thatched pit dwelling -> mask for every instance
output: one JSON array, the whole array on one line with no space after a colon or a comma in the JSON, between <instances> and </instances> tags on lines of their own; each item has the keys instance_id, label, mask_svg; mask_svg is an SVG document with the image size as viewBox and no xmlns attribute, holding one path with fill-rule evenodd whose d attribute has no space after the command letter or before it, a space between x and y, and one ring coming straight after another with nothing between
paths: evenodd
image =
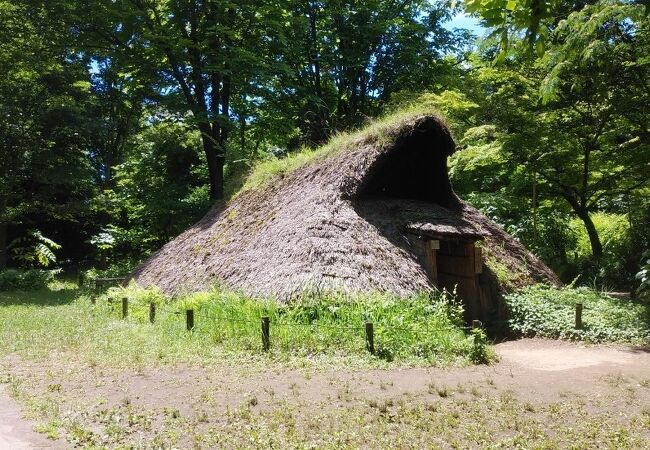
<instances>
[{"instance_id":1,"label":"thatched pit dwelling","mask_svg":"<svg viewBox=\"0 0 650 450\"><path fill-rule=\"evenodd\" d=\"M402 296L438 288L455 289L466 305L466 319L485 318L499 311L499 293L533 281L558 281L552 271L497 225L456 196L448 176L447 159L456 148L449 130L440 118L431 114L410 114L377 123L360 132L337 139L308 158L288 160L285 170L254 186L247 186L229 202L216 206L191 228L167 244L141 265L132 276L143 286L155 285L170 293L205 290L215 283L251 295L288 301L308 291L358 293L374 291L389 292Z\"/></svg>"}]
</instances>

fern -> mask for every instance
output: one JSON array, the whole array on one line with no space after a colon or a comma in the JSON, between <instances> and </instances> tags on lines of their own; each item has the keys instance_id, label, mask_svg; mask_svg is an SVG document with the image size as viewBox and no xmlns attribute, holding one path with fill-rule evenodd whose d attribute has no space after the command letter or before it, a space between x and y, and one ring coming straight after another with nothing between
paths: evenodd
<instances>
[{"instance_id":1,"label":"fern","mask_svg":"<svg viewBox=\"0 0 650 450\"><path fill-rule=\"evenodd\" d=\"M26 265L36 264L45 267L56 262L56 256L53 251L60 249L61 245L46 237L38 230L34 230L29 232L27 236L19 238L13 241L9 246L12 250L15 259Z\"/></svg>"}]
</instances>

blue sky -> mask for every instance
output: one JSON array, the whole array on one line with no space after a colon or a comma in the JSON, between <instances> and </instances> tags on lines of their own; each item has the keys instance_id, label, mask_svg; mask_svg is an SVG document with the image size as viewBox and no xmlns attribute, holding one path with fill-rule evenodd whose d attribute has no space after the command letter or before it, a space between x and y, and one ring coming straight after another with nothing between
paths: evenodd
<instances>
[{"instance_id":1,"label":"blue sky","mask_svg":"<svg viewBox=\"0 0 650 450\"><path fill-rule=\"evenodd\" d=\"M480 36L485 32L485 28L480 25L479 20L464 13L458 13L451 21L445 24L445 27L449 29L458 28L463 28L467 29L471 31L476 35Z\"/></svg>"}]
</instances>

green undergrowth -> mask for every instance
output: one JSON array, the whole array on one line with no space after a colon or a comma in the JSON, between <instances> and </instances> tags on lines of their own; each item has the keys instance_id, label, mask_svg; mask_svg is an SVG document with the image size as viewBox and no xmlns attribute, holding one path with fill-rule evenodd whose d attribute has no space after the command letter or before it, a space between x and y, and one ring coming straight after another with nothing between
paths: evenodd
<instances>
[{"instance_id":1,"label":"green undergrowth","mask_svg":"<svg viewBox=\"0 0 650 450\"><path fill-rule=\"evenodd\" d=\"M462 325L462 307L448 297L423 295L402 299L379 295L354 298L336 297L307 297L288 306L276 302L255 300L235 293L216 290L171 300L155 289L141 289L134 285L123 288L112 288L91 303L91 293L78 290L72 285L59 283L46 290L31 292L10 292L0 298L0 354L17 353L24 356L38 358L61 354L73 354L93 365L136 366L187 362L200 364L226 360L251 362L262 366L270 363L295 366L325 365L382 366L387 364L410 365L459 365L488 362L493 356L482 330L466 330ZM261 319L264 315L270 318L270 352L262 352ZM375 355L367 350L365 322L373 322ZM189 308L194 311L194 329L186 330L186 312ZM128 316L122 320L122 298L128 298ZM150 303L156 304L154 324L149 321Z\"/></svg>"},{"instance_id":2,"label":"green undergrowth","mask_svg":"<svg viewBox=\"0 0 650 450\"><path fill-rule=\"evenodd\" d=\"M45 288L54 278L58 271L56 270L30 269L26 270L10 269L3 270L0 270L0 292L12 290L32 291Z\"/></svg>"},{"instance_id":3,"label":"green undergrowth","mask_svg":"<svg viewBox=\"0 0 650 450\"><path fill-rule=\"evenodd\" d=\"M316 160L332 154L350 149L350 146L361 140L373 142L380 145L388 142L392 139L392 135L402 124L418 115L436 113L433 109L414 105L412 107L389 114L373 122L359 130L337 134L329 140L327 144L316 149L307 147L283 157L271 157L258 163L251 171L241 189L233 195L233 197L242 192L259 189L275 178L285 175Z\"/></svg>"},{"instance_id":4,"label":"green undergrowth","mask_svg":"<svg viewBox=\"0 0 650 450\"><path fill-rule=\"evenodd\" d=\"M511 330L519 335L569 339L593 342L626 342L638 344L650 344L650 305L646 302L615 298L587 288L557 288L541 284L526 288L516 293L505 296L510 315L509 324ZM575 328L575 306L578 302L583 305L581 330Z\"/></svg>"}]
</instances>

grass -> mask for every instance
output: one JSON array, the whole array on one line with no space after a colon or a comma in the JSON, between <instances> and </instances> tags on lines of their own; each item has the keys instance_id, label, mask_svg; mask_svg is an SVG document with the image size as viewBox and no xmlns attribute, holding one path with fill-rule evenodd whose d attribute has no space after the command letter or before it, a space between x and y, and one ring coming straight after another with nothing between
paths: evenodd
<instances>
[{"instance_id":1,"label":"grass","mask_svg":"<svg viewBox=\"0 0 650 450\"><path fill-rule=\"evenodd\" d=\"M3 293L0 298L0 382L8 384L8 391L24 405L26 416L36 421L35 430L52 439L64 439L69 445L81 448L426 448L642 448L650 433L650 409L638 406L650 394L648 378L603 377L604 389L597 398L568 395L542 402L510 391L510 381L476 377L476 382L439 380L435 373L404 390L399 374L404 365L468 364L476 337L458 328L458 305L441 299L414 298L404 304L382 296L371 296L353 304L343 298L309 299L293 307L255 302L230 292L201 293L173 303L156 292L127 290L132 297L130 318L121 321L117 301L109 307L108 296L118 299L125 291L113 290L93 306L88 295L70 283L56 282L48 290ZM385 355L371 356L365 349L362 324L371 319L377 327L377 346L392 351L392 363ZM272 318L272 351L267 356L260 351L259 318L264 314ZM196 330L187 332L181 312L191 306L197 313ZM447 327L445 332L424 342L417 331ZM160 308L155 325L148 323L147 304L151 300ZM417 353L430 344L434 359ZM282 323L292 332L283 343ZM405 340L403 346L394 346L392 338ZM396 370L377 372L376 367ZM222 326L226 318L233 324ZM391 337L391 327L399 333Z\"/></svg>"},{"instance_id":2,"label":"grass","mask_svg":"<svg viewBox=\"0 0 650 450\"><path fill-rule=\"evenodd\" d=\"M251 171L241 189L232 196L234 197L242 192L259 189L264 186L270 181L320 159L344 151L349 150L360 141L370 142L381 145L391 142L392 134L399 129L400 125L417 115L436 113L430 108L425 108L416 105L399 111L394 112L372 122L359 130L338 134L332 137L325 145L315 149L311 148L305 148L281 158L273 157L258 163Z\"/></svg>"},{"instance_id":3,"label":"grass","mask_svg":"<svg viewBox=\"0 0 650 450\"><path fill-rule=\"evenodd\" d=\"M259 345L261 316L266 316L270 318L273 349L301 357L308 357L321 354L333 354L366 355L365 322L373 322L376 356L387 361L423 361L428 364L445 365L451 363L476 362L486 362L490 359L486 349L487 344L480 336L468 335L462 328L462 309L447 298L442 296L434 298L424 295L403 299L377 294L351 298L343 296L306 297L289 305L251 299L231 292L215 292L196 294L176 303L179 312L192 308L205 326L196 328L212 335L215 342L230 347L234 346L256 352Z\"/></svg>"},{"instance_id":4,"label":"grass","mask_svg":"<svg viewBox=\"0 0 650 450\"><path fill-rule=\"evenodd\" d=\"M447 299L422 296L402 300L378 295L351 300L337 297L313 298L288 306L269 301L258 301L229 292L197 293L173 303L156 291L130 287L110 290L92 305L89 294L78 290L75 285L58 282L43 291L4 293L0 301L0 354L17 353L33 359L72 354L92 364L113 367L144 367L152 365L184 363L202 364L233 359L252 361L260 365L275 364L294 366L319 365L378 367L393 363L405 365L462 365L488 361L491 355L483 336L465 332L461 327L462 309ZM261 316L269 316L271 320L271 351L266 355L261 350ZM366 320L374 321L376 354L372 356L366 349L365 324ZM191 332L186 331L185 312L189 307L195 311L195 326ZM121 320L121 299L125 296L130 297L128 319ZM149 323L149 302L157 304L155 324Z\"/></svg>"},{"instance_id":5,"label":"grass","mask_svg":"<svg viewBox=\"0 0 650 450\"><path fill-rule=\"evenodd\" d=\"M511 391L464 393L468 388L427 393L401 394L382 397L364 393L362 388L345 386L339 389L339 404L317 399L312 404L297 397L273 397L243 396L238 403L228 407L212 400L181 410L176 406L180 399L170 399L165 404L154 406L124 400L110 404L67 398L62 395L40 392L38 387L21 384L16 389L20 398L28 403L28 408L40 422L36 428L51 437L65 436L67 442L81 448L434 448L596 448L627 449L644 448L650 429L650 409L622 414L600 409L594 398L585 404L570 398L535 404L519 398Z\"/></svg>"},{"instance_id":6,"label":"grass","mask_svg":"<svg viewBox=\"0 0 650 450\"><path fill-rule=\"evenodd\" d=\"M201 347L192 344L180 326L156 327L144 328L142 324L118 320L118 316L106 307L92 307L88 296L81 294L72 284L58 283L51 289L33 292L15 292L5 293L0 301L0 322L4 325L0 331L0 353L5 354L17 353L24 356L38 359L58 354L75 354L93 364L102 362L107 365L133 365L160 360L174 361L185 355L189 359L200 355ZM188 354L188 349L195 349Z\"/></svg>"},{"instance_id":7,"label":"grass","mask_svg":"<svg viewBox=\"0 0 650 450\"><path fill-rule=\"evenodd\" d=\"M557 288L545 285L534 285L505 297L510 314L509 327L516 333L527 336L541 336L551 338L559 338L597 342L625 342L639 344L650 344L650 306L647 302L613 298L603 293L585 288ZM582 317L583 326L580 330L575 328L575 306L578 302L584 305Z\"/></svg>"}]
</instances>

